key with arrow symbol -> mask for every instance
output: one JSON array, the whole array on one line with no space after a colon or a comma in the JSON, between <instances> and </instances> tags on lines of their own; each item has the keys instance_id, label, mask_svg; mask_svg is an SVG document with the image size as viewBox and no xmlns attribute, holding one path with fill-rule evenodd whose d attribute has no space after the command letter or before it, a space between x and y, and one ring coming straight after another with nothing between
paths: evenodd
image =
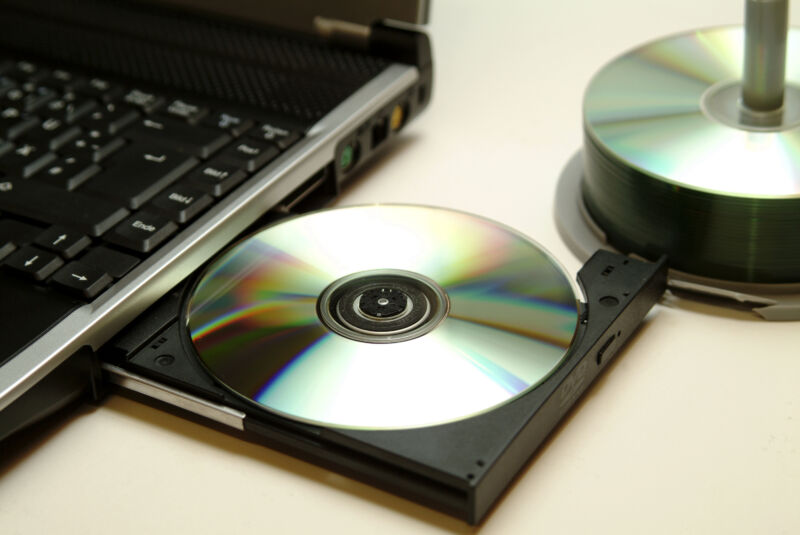
<instances>
[{"instance_id":1,"label":"key with arrow symbol","mask_svg":"<svg viewBox=\"0 0 800 535\"><path fill-rule=\"evenodd\" d=\"M111 276L104 272L95 268L88 266L78 261L73 261L66 265L53 275L52 282L63 289L68 291L73 294L86 299L92 299L107 287L113 280Z\"/></svg>"},{"instance_id":2,"label":"key with arrow symbol","mask_svg":"<svg viewBox=\"0 0 800 535\"><path fill-rule=\"evenodd\" d=\"M5 265L12 270L18 273L38 281L44 280L52 274L63 265L63 261L55 254L42 250L32 246L24 246L13 253L5 260Z\"/></svg>"},{"instance_id":3,"label":"key with arrow symbol","mask_svg":"<svg viewBox=\"0 0 800 535\"><path fill-rule=\"evenodd\" d=\"M40 246L56 253L67 259L73 258L83 251L87 247L92 243L89 237L81 233L60 225L54 225L45 231L36 238L35 243Z\"/></svg>"}]
</instances>

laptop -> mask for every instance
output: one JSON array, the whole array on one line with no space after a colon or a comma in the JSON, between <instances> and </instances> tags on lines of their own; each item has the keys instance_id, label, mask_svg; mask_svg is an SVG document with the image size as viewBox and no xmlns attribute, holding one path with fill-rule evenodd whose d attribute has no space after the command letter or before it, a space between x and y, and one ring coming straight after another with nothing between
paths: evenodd
<instances>
[{"instance_id":1,"label":"laptop","mask_svg":"<svg viewBox=\"0 0 800 535\"><path fill-rule=\"evenodd\" d=\"M377 156L428 103L431 90L431 55L427 37L417 27L428 19L426 0L365 1L165 0L0 0L0 440L97 389L100 372L96 350L245 230L275 213L296 213L319 207L332 199L364 163Z\"/></svg>"}]
</instances>

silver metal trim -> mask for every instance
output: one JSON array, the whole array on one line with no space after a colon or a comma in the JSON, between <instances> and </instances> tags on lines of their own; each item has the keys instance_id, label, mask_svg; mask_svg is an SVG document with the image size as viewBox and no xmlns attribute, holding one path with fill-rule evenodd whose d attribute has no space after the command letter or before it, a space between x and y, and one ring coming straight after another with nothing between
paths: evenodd
<instances>
[{"instance_id":1,"label":"silver metal trim","mask_svg":"<svg viewBox=\"0 0 800 535\"><path fill-rule=\"evenodd\" d=\"M226 245L236 236L310 177L334 159L337 144L355 131L374 114L378 112L419 80L419 71L413 66L392 64L313 126L303 139L250 179L193 224L181 232L152 256L115 284L114 291L101 295L94 303L79 308L0 368L0 411L7 406L84 345L97 348Z\"/></svg>"},{"instance_id":2,"label":"silver metal trim","mask_svg":"<svg viewBox=\"0 0 800 535\"><path fill-rule=\"evenodd\" d=\"M102 366L103 371L108 373L110 382L121 387L169 404L244 432L244 421L246 417L246 413L192 395L163 384L151 380L105 362Z\"/></svg>"}]
</instances>

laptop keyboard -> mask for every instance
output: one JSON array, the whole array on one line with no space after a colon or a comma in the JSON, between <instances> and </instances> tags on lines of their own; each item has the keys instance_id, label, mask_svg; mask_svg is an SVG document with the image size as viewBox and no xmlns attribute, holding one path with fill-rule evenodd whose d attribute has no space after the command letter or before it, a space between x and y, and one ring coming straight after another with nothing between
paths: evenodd
<instances>
[{"instance_id":1,"label":"laptop keyboard","mask_svg":"<svg viewBox=\"0 0 800 535\"><path fill-rule=\"evenodd\" d=\"M31 283L89 302L206 210L300 138L300 131L242 110L217 109L213 104L188 98L179 98L22 60L0 60L0 262L3 270Z\"/></svg>"}]
</instances>

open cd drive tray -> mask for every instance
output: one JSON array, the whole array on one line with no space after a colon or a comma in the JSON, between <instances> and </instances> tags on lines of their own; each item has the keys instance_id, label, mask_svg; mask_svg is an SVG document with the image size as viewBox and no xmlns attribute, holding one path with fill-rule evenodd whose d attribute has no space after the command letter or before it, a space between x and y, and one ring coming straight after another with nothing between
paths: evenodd
<instances>
[{"instance_id":1,"label":"open cd drive tray","mask_svg":"<svg viewBox=\"0 0 800 535\"><path fill-rule=\"evenodd\" d=\"M665 259L651 264L600 250L579 270L578 281L585 294L573 340L555 371L535 386L491 410L447 423L414 428L386 430L349 429L308 424L259 407L220 385L196 356L182 313L191 284L184 283L153 306L99 352L108 381L155 405L347 475L475 524L480 522L526 462L631 335L665 289L667 268ZM442 395L447 395L447 384L442 384Z\"/></svg>"}]
</instances>

